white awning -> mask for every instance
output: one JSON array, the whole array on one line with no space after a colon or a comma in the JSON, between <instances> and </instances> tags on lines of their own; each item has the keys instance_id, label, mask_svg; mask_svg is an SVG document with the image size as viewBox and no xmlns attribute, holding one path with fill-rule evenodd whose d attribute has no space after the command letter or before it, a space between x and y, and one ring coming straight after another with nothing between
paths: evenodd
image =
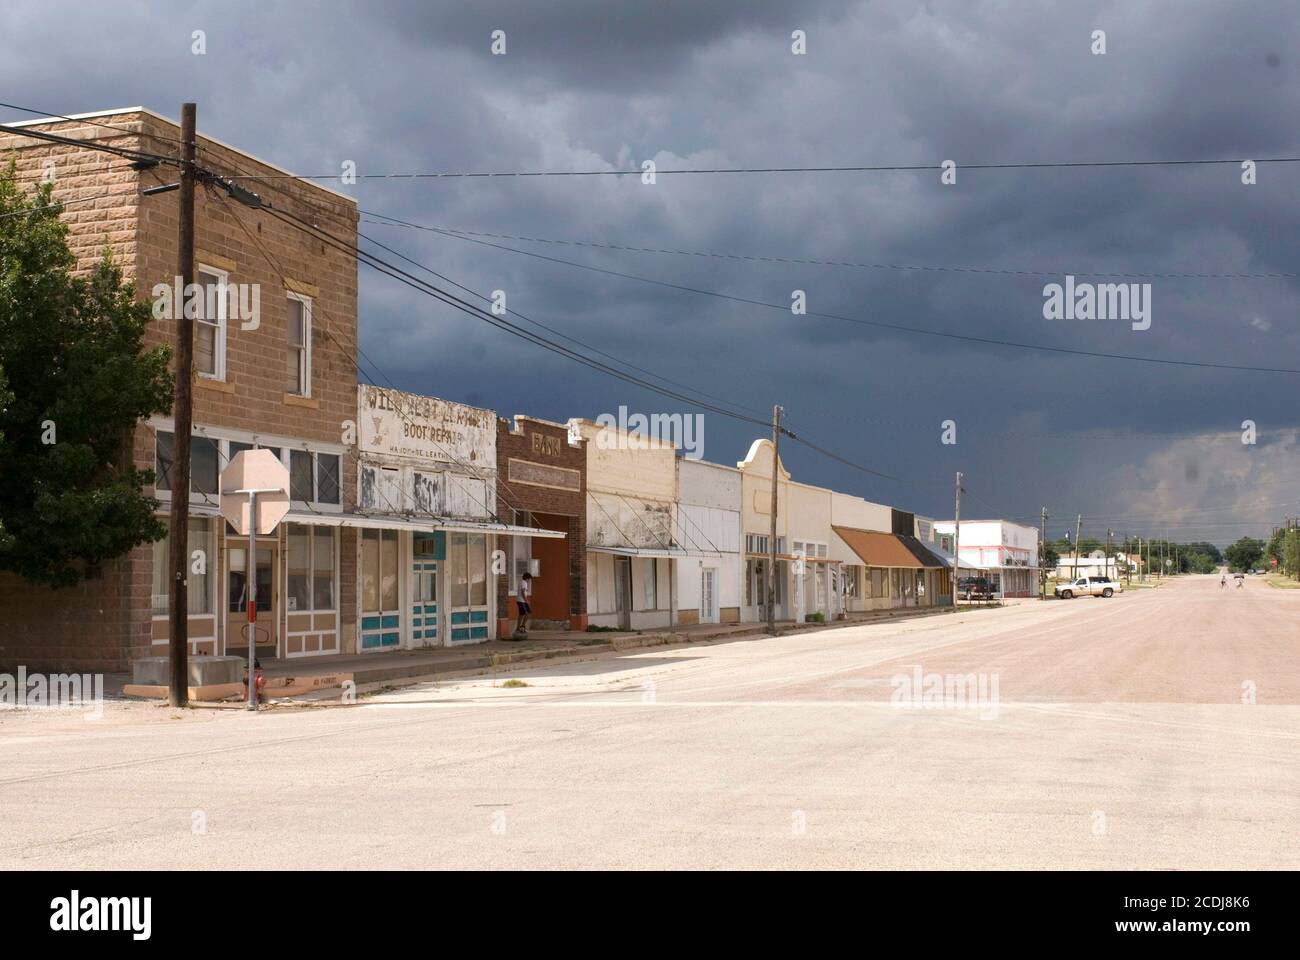
<instances>
[{"instance_id":1,"label":"white awning","mask_svg":"<svg viewBox=\"0 0 1300 960\"><path fill-rule=\"evenodd\" d=\"M419 518L373 514L321 512L290 510L283 522L312 525L351 528L404 530L420 532L463 532L493 534L499 536L522 536L557 539L567 537L566 532L486 521L446 519L433 517ZM189 506L189 515L198 518L215 518L221 516L219 505L193 502ZM165 502L157 512L161 516L168 516L169 506Z\"/></svg>"},{"instance_id":2,"label":"white awning","mask_svg":"<svg viewBox=\"0 0 1300 960\"><path fill-rule=\"evenodd\" d=\"M437 531L493 534L500 536L525 536L543 538L565 538L567 534L561 531L484 521L444 519L435 517L419 518L357 513L320 513L291 510L285 518L285 522L348 528L404 530L416 532L433 532Z\"/></svg>"},{"instance_id":3,"label":"white awning","mask_svg":"<svg viewBox=\"0 0 1300 960\"><path fill-rule=\"evenodd\" d=\"M599 545L587 545L588 552L605 553L620 556L652 558L721 557L723 553L698 550L689 550L676 546L668 548L662 547L642 547Z\"/></svg>"}]
</instances>

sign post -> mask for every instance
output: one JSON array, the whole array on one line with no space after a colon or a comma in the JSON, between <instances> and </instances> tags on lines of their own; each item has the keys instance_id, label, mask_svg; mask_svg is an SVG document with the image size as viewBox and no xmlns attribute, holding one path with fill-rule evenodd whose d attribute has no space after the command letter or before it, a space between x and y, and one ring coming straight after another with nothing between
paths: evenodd
<instances>
[{"instance_id":1,"label":"sign post","mask_svg":"<svg viewBox=\"0 0 1300 960\"><path fill-rule=\"evenodd\" d=\"M239 452L221 474L221 513L239 535L248 535L248 552L245 564L245 585L248 631L248 694L247 709L255 711L257 706L255 657L257 584L256 535L272 534L289 509L289 473L273 452L264 448Z\"/></svg>"}]
</instances>

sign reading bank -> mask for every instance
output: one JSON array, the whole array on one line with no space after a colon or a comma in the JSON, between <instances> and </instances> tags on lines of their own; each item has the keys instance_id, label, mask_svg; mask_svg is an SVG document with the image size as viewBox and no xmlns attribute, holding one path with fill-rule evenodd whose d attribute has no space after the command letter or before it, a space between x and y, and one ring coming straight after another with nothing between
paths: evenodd
<instances>
[{"instance_id":1,"label":"sign reading bank","mask_svg":"<svg viewBox=\"0 0 1300 960\"><path fill-rule=\"evenodd\" d=\"M491 411L434 398L397 391L362 383L358 388L358 442L361 453L390 458L394 457L420 461L435 461L472 466L477 469L494 470L496 466L496 415Z\"/></svg>"}]
</instances>

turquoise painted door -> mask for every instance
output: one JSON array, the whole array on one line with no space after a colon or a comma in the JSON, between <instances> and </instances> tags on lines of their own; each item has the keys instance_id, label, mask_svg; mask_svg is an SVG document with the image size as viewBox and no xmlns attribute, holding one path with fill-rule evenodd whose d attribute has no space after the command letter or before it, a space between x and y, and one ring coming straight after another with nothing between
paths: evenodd
<instances>
[{"instance_id":1,"label":"turquoise painted door","mask_svg":"<svg viewBox=\"0 0 1300 960\"><path fill-rule=\"evenodd\" d=\"M359 636L361 651L396 649L401 645L401 631L398 580L399 537L396 530L362 530L361 546L362 600Z\"/></svg>"},{"instance_id":2,"label":"turquoise painted door","mask_svg":"<svg viewBox=\"0 0 1300 960\"><path fill-rule=\"evenodd\" d=\"M415 556L412 566L412 600L410 609L413 641L417 646L439 645L438 602L438 561Z\"/></svg>"}]
</instances>

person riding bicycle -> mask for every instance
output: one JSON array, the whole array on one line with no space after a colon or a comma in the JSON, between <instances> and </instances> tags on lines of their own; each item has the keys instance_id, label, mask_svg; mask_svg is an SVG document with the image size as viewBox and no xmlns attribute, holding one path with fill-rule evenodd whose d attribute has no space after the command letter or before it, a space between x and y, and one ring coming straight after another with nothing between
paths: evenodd
<instances>
[{"instance_id":1,"label":"person riding bicycle","mask_svg":"<svg viewBox=\"0 0 1300 960\"><path fill-rule=\"evenodd\" d=\"M1226 587L1226 573L1220 577L1221 579L1220 584L1221 588Z\"/></svg>"}]
</instances>

